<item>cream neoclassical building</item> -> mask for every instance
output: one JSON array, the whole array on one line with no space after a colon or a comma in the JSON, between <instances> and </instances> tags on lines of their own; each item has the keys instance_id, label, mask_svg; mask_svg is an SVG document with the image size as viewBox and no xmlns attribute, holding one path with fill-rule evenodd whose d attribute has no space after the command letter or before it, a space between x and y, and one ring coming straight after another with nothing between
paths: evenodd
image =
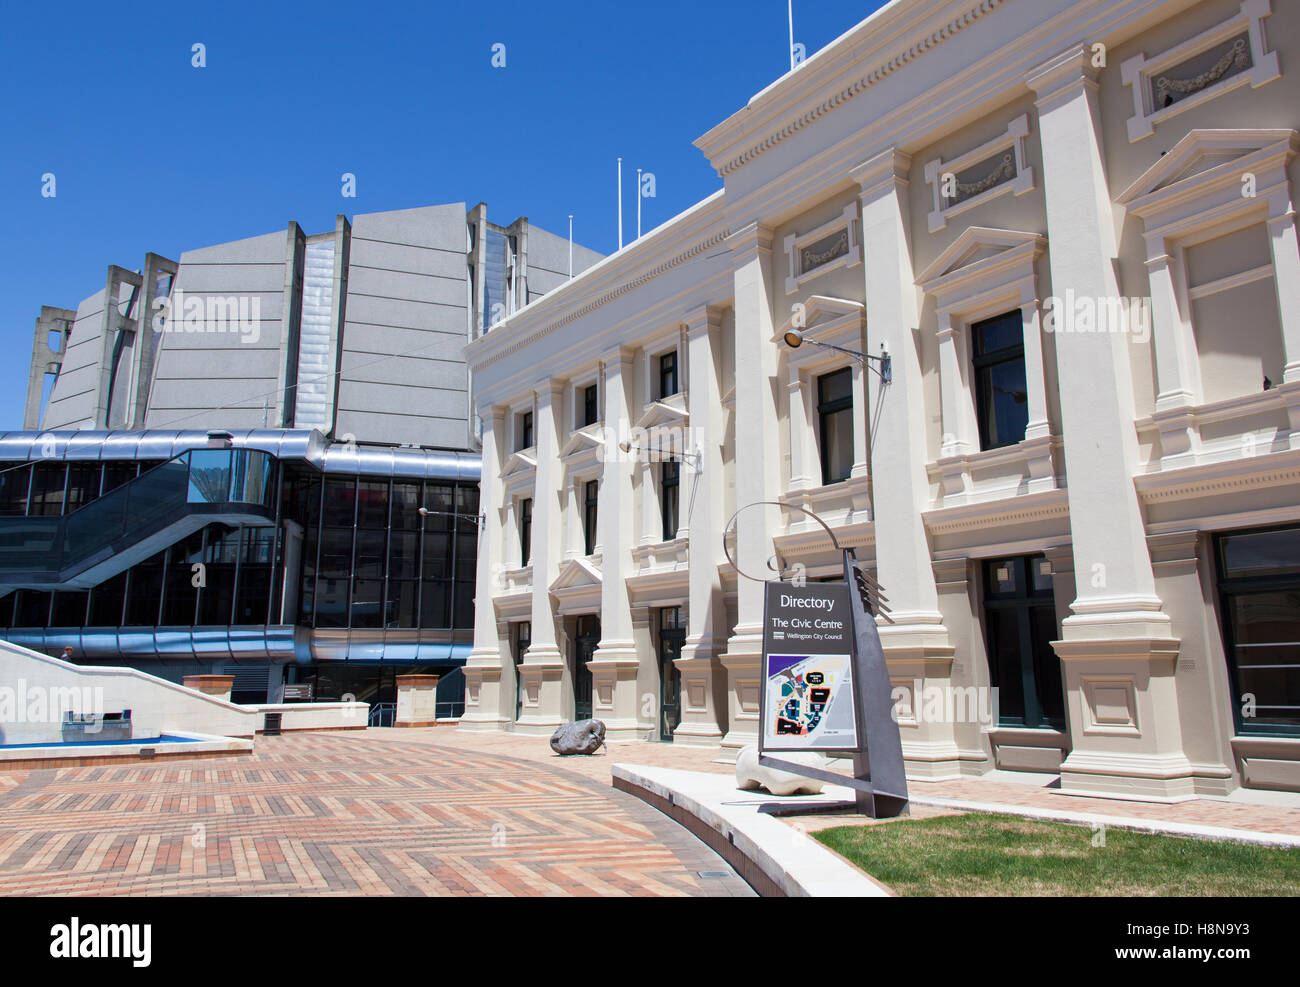
<instances>
[{"instance_id":1,"label":"cream neoclassical building","mask_svg":"<svg viewBox=\"0 0 1300 987\"><path fill-rule=\"evenodd\" d=\"M658 738L734 749L756 738L763 586L738 576L723 555L724 526L743 507L737 526L735 556L744 571L761 574L775 555L811 579L839 577L838 559L821 529L794 507L816 512L878 575L894 617L880 628L894 681L913 697L900 724L910 774L931 779L1006 770L1060 773L1063 790L1171 800L1247 787L1300 790L1300 259L1294 206L1300 174L1300 6L1288 0L931 0L892 3L762 92L697 141L725 188L516 314L467 347L482 424L484 526L463 728L547 734L575 714L603 718L612 738ZM997 687L997 722L927 712L923 696ZM892 360L892 382L841 350L782 341L791 328L817 341ZM680 436L671 462L655 452L655 434Z\"/></svg>"}]
</instances>

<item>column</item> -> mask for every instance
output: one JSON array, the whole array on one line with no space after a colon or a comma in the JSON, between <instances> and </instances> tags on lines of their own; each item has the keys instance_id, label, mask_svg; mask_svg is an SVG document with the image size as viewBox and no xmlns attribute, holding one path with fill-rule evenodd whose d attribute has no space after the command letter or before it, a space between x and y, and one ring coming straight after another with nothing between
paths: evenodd
<instances>
[{"instance_id":1,"label":"column","mask_svg":"<svg viewBox=\"0 0 1300 987\"><path fill-rule=\"evenodd\" d=\"M535 691L538 696L537 709L526 709L516 725L517 732L548 736L558 726L572 719L574 711L573 683L568 663L558 644L555 610L550 599L549 587L558 575L562 552L563 465L559 460L559 426L565 381L547 378L537 384L534 418L537 464L535 474L531 536L532 605L531 618L531 644L519 671L530 694Z\"/></svg>"},{"instance_id":2,"label":"column","mask_svg":"<svg viewBox=\"0 0 1300 987\"><path fill-rule=\"evenodd\" d=\"M892 357L892 384L884 385L876 374L870 376L869 398L876 415L871 461L873 485L877 575L890 602L894 624L880 624L879 632L892 679L896 685L949 688L954 650L939 610L938 595L922 512L929 506L923 375L913 335L918 323L917 289L911 261L907 199L909 157L891 148L854 168L851 175L859 185L863 219L865 297L870 300L867 334L869 352L878 352L883 341ZM958 777L961 757L951 723L922 723L902 743L909 774L929 778Z\"/></svg>"},{"instance_id":3,"label":"column","mask_svg":"<svg viewBox=\"0 0 1300 987\"><path fill-rule=\"evenodd\" d=\"M771 230L752 222L727 238L732 254L735 307L734 358L735 395L734 472L736 509L778 498L781 450L776 438L780 434L772 386L778 361L771 307ZM737 622L721 660L728 677L728 730L721 744L731 752L757 741L759 718L759 686L763 632L764 584L741 576L737 586ZM743 571L759 578L768 572L767 562L774 552L773 535L780 527L779 509L770 505L745 509L737 520L736 562Z\"/></svg>"},{"instance_id":4,"label":"column","mask_svg":"<svg viewBox=\"0 0 1300 987\"><path fill-rule=\"evenodd\" d=\"M565 544L566 544L564 556L566 560L585 555L585 542L584 489L586 481L570 476L565 489L567 504L564 520Z\"/></svg>"},{"instance_id":5,"label":"column","mask_svg":"<svg viewBox=\"0 0 1300 987\"><path fill-rule=\"evenodd\" d=\"M1182 634L1176 674L1153 675L1149 701L1154 713L1177 714L1176 719L1154 721L1156 730L1181 732L1183 749L1193 765L1195 789L1199 795L1228 796L1238 785L1235 775L1236 761L1232 743L1236 730L1232 709L1241 702L1231 691L1227 662L1223 658L1220 626L1205 606L1202 567L1215 567L1211 537L1193 529L1149 535L1147 541L1159 593L1173 621L1187 632ZM1175 694L1163 703L1156 696L1164 689Z\"/></svg>"},{"instance_id":6,"label":"column","mask_svg":"<svg viewBox=\"0 0 1300 987\"><path fill-rule=\"evenodd\" d=\"M806 401L806 387L811 385L805 381L805 377L798 364L791 361L787 385L789 416L790 452L790 490L800 490L821 486L821 477L819 471L814 475L817 458L809 440L812 433Z\"/></svg>"},{"instance_id":7,"label":"column","mask_svg":"<svg viewBox=\"0 0 1300 987\"><path fill-rule=\"evenodd\" d=\"M855 361L851 364L852 408L854 435L853 442L854 458L851 468L851 477L855 478L869 476L869 465L868 402L866 377L870 372L860 363Z\"/></svg>"},{"instance_id":8,"label":"column","mask_svg":"<svg viewBox=\"0 0 1300 987\"><path fill-rule=\"evenodd\" d=\"M1270 201L1270 218L1267 224L1274 267L1274 284L1278 299L1285 361L1281 389L1284 393L1291 431L1289 442L1291 450L1300 449L1300 240L1297 236L1296 213L1289 196L1278 191Z\"/></svg>"},{"instance_id":9,"label":"column","mask_svg":"<svg viewBox=\"0 0 1300 987\"><path fill-rule=\"evenodd\" d=\"M722 739L727 700L725 675L718 657L725 647L727 630L719 569L722 543L724 488L722 405L720 378L720 311L702 306L686 315L687 357L691 386L688 396L689 432L688 450L699 454L689 475L694 505L689 527L688 629L677 666L681 673L681 722L673 735L676 743L715 747Z\"/></svg>"},{"instance_id":10,"label":"column","mask_svg":"<svg viewBox=\"0 0 1300 987\"><path fill-rule=\"evenodd\" d=\"M661 465L643 446L638 450L635 446L632 453L638 456L637 469L639 475L638 496L640 507L639 515L641 524L640 545L645 546L662 542L662 514L658 499L657 478L656 474Z\"/></svg>"},{"instance_id":11,"label":"column","mask_svg":"<svg viewBox=\"0 0 1300 987\"><path fill-rule=\"evenodd\" d=\"M635 642L627 579L632 570L633 516L632 468L639 451L635 447L625 454L618 446L619 436L628 432L634 365L633 352L619 347L605 356L603 479L599 490L598 521L602 549L601 640L589 663L593 678L593 716L605 722L607 740L641 740L653 726L653 718L641 719L641 691L637 681L642 662Z\"/></svg>"},{"instance_id":12,"label":"column","mask_svg":"<svg viewBox=\"0 0 1300 987\"><path fill-rule=\"evenodd\" d=\"M1147 266L1151 302L1157 393L1153 417L1160 431L1160 464L1162 468L1176 468L1182 465L1194 465L1200 448L1199 431L1191 417L1191 409L1202 402L1199 362L1191 327L1180 306L1174 271L1174 261L1164 237L1158 234L1146 236Z\"/></svg>"},{"instance_id":13,"label":"column","mask_svg":"<svg viewBox=\"0 0 1300 987\"><path fill-rule=\"evenodd\" d=\"M505 408L485 407L478 412L482 421L480 507L484 520L478 541L473 647L463 670L465 681L465 710L460 720L459 730L508 730L514 718L515 676L513 662L508 653L508 640L499 634L493 599L498 574L503 566L505 508L500 477L505 431Z\"/></svg>"},{"instance_id":14,"label":"column","mask_svg":"<svg viewBox=\"0 0 1300 987\"><path fill-rule=\"evenodd\" d=\"M971 399L965 371L969 357L965 335L953 322L951 312L941 310L938 316L938 330L942 435L940 455L944 457L968 455L979 450L978 437L971 411Z\"/></svg>"},{"instance_id":15,"label":"column","mask_svg":"<svg viewBox=\"0 0 1300 987\"><path fill-rule=\"evenodd\" d=\"M1294 207L1289 200L1270 203L1270 218L1267 224L1274 267L1274 284L1278 296L1280 319L1282 326L1285 362L1283 383L1300 382L1300 239L1297 234L1296 215Z\"/></svg>"},{"instance_id":16,"label":"column","mask_svg":"<svg viewBox=\"0 0 1300 987\"><path fill-rule=\"evenodd\" d=\"M1029 440L1050 437L1050 427L1047 416L1046 384L1039 305L1037 298L1030 298L1021 305L1024 329L1024 353L1027 387L1027 419L1025 439Z\"/></svg>"},{"instance_id":17,"label":"column","mask_svg":"<svg viewBox=\"0 0 1300 987\"><path fill-rule=\"evenodd\" d=\"M1182 750L1180 736L1158 725L1177 721L1175 693L1154 688L1153 678L1171 675L1180 645L1157 596L1141 510L1133 482L1138 463L1128 331L1125 326L1105 326L1093 333L1059 333L1056 339L1062 421L1077 592L1055 648L1063 663L1073 750L1061 765L1063 791L1162 798L1191 797L1191 767ZM1099 127L1098 88L1086 49L1073 47L1031 72L1027 78L1039 111L1052 281L1056 295L1093 299L1104 314L1121 294L1115 272L1116 234Z\"/></svg>"}]
</instances>

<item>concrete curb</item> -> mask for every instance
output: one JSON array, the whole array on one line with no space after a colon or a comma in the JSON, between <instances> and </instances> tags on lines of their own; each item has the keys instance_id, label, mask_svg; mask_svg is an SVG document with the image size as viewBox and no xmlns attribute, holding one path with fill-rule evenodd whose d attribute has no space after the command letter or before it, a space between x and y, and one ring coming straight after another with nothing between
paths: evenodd
<instances>
[{"instance_id":1,"label":"concrete curb","mask_svg":"<svg viewBox=\"0 0 1300 987\"><path fill-rule=\"evenodd\" d=\"M765 792L738 791L732 776L616 763L611 768L614 787L637 796L676 820L716 851L761 895L800 897L892 897L889 890L810 837L777 818L757 811L759 806L777 800L784 804L826 802L826 796L775 797Z\"/></svg>"}]
</instances>

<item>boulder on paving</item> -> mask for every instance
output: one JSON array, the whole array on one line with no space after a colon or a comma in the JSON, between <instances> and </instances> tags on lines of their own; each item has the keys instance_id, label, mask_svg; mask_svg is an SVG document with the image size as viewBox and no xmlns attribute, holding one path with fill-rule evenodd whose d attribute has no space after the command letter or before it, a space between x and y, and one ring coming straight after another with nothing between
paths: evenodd
<instances>
[{"instance_id":1,"label":"boulder on paving","mask_svg":"<svg viewBox=\"0 0 1300 987\"><path fill-rule=\"evenodd\" d=\"M562 755L581 754L587 755L594 754L604 743L606 728L602 721L594 719L585 719L563 724L550 737L550 745L555 752Z\"/></svg>"},{"instance_id":2,"label":"boulder on paving","mask_svg":"<svg viewBox=\"0 0 1300 987\"><path fill-rule=\"evenodd\" d=\"M757 746L751 744L740 751L737 758L736 769L737 787L742 790L765 789L773 795L820 794L824 786L822 781L782 770L761 765ZM813 752L783 753L770 755L781 760L804 766L825 769L826 761L823 755Z\"/></svg>"}]
</instances>

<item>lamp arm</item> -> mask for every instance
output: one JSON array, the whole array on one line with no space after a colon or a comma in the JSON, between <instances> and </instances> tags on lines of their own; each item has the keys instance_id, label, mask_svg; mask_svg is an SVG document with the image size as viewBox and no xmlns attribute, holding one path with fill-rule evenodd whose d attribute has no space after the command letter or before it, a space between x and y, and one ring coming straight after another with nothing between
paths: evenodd
<instances>
[{"instance_id":1,"label":"lamp arm","mask_svg":"<svg viewBox=\"0 0 1300 987\"><path fill-rule=\"evenodd\" d=\"M880 355L866 354L830 343L819 340L807 335L803 335L803 341L847 355L855 359L864 367L870 367L869 361L878 361L880 366L876 371L884 383L890 383L892 379L892 359L890 354L886 353Z\"/></svg>"}]
</instances>

